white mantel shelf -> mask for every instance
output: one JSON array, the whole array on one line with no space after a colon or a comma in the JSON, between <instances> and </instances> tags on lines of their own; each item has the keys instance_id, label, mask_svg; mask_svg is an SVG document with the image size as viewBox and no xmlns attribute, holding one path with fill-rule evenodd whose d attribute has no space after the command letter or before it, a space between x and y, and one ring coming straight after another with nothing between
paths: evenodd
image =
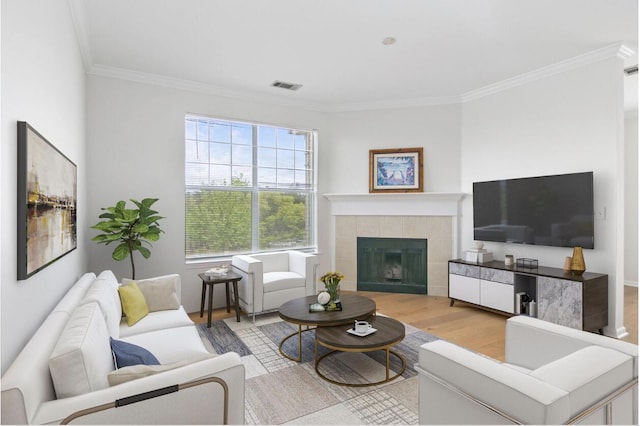
<instances>
[{"instance_id":1,"label":"white mantel shelf","mask_svg":"<svg viewBox=\"0 0 640 426\"><path fill-rule=\"evenodd\" d=\"M330 201L331 209L331 215L359 215L392 216L396 215L413 216L459 216L459 202L470 193L450 193L432 192L430 193L333 193L324 194L324 197Z\"/></svg>"}]
</instances>

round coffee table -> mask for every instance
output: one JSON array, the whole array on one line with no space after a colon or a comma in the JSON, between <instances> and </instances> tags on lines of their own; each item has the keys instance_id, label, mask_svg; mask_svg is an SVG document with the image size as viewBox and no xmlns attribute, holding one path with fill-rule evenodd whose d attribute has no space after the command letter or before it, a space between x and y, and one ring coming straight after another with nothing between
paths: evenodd
<instances>
[{"instance_id":1,"label":"round coffee table","mask_svg":"<svg viewBox=\"0 0 640 426\"><path fill-rule=\"evenodd\" d=\"M405 361L401 355L390 348L403 340L405 336L405 329L404 324L392 318L381 316L376 316L368 320L377 331L367 336L358 336L347 333L348 327L343 326L324 327L316 329L316 346L315 351L316 355L315 368L318 375L325 380L338 385L356 387L373 386L388 382L400 376L404 371L406 367ZM337 352L370 352L384 349L386 353L386 376L384 380L370 383L348 383L336 381L329 378L320 371L319 364L326 357ZM401 361L402 367L394 376L390 378L390 354L394 355ZM317 344L333 350L317 359Z\"/></svg>"},{"instance_id":2,"label":"round coffee table","mask_svg":"<svg viewBox=\"0 0 640 426\"><path fill-rule=\"evenodd\" d=\"M284 321L298 325L298 331L286 336L281 342L279 346L280 353L287 358L299 362L302 360L302 332L312 330L312 327L320 328L348 324L352 324L354 320L365 320L375 314L376 310L375 302L371 299L363 296L353 295L341 295L340 299L342 306L342 311L309 312L309 305L317 302L317 296L313 295L295 299L289 301L280 306L279 311L279 315ZM298 334L298 357L294 357L286 353L283 349L283 345L287 340ZM307 328L302 330L303 325Z\"/></svg>"}]
</instances>

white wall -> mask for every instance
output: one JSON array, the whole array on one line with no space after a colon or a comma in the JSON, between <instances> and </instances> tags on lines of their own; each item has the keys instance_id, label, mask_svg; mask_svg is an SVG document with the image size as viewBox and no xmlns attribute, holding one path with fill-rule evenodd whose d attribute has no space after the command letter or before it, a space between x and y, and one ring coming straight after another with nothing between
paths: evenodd
<instances>
[{"instance_id":1,"label":"white wall","mask_svg":"<svg viewBox=\"0 0 640 426\"><path fill-rule=\"evenodd\" d=\"M369 193L369 150L374 149L423 147L424 155L424 192L458 192L460 187L460 120L461 108L460 104L335 113L330 115L331 144L320 152L322 179L326 179L327 191L335 193Z\"/></svg>"},{"instance_id":2,"label":"white wall","mask_svg":"<svg viewBox=\"0 0 640 426\"><path fill-rule=\"evenodd\" d=\"M91 171L88 180L88 216L89 226L97 223L101 208L114 205L118 200L141 199L149 197L160 199L153 207L165 218L159 222L164 232L158 242L153 243L151 258L147 260L136 254L136 279L171 273L181 274L183 303L188 312L199 311L201 286L197 274L211 267L210 263L186 265L185 261L184 165L184 117L187 112L220 118L237 119L308 129L318 129L321 144L323 140L326 117L320 113L291 108L245 102L222 97L90 75L88 82L88 167ZM110 258L114 245L99 245L89 240L98 232L90 229L86 235L90 270L98 272L111 268L119 279L132 276L129 261L116 262ZM224 286L215 286L215 305L222 306Z\"/></svg>"},{"instance_id":3,"label":"white wall","mask_svg":"<svg viewBox=\"0 0 640 426\"><path fill-rule=\"evenodd\" d=\"M625 233L625 251L624 280L626 285L638 286L638 206L638 178L638 163L639 159L638 144L638 111L628 114L625 120Z\"/></svg>"},{"instance_id":4,"label":"white wall","mask_svg":"<svg viewBox=\"0 0 640 426\"><path fill-rule=\"evenodd\" d=\"M595 250L585 250L586 270L609 274L609 324L607 334L615 335L624 332L622 324L622 291L623 287L622 254L622 215L624 191L619 188L624 179L622 155L623 141L622 61L616 57L539 80L505 91L463 104L462 133L462 192L472 192L473 181L588 171L594 171L595 209L600 210L606 208L606 219L595 221ZM499 259L507 254L538 259L541 265L562 268L564 256L571 256L573 249L529 246L499 243L487 243L486 247ZM462 249L470 247L473 242L472 199L466 199L463 208L462 233Z\"/></svg>"},{"instance_id":5,"label":"white wall","mask_svg":"<svg viewBox=\"0 0 640 426\"><path fill-rule=\"evenodd\" d=\"M2 54L1 73L1 165L0 180L2 187L0 201L2 222L1 261L1 303L2 373L67 290L86 269L86 238L85 96L85 76L67 0L3 0L1 4L1 50ZM17 145L16 121L27 121L78 166L78 248L53 264L26 280L17 281L16 235Z\"/></svg>"}]
</instances>

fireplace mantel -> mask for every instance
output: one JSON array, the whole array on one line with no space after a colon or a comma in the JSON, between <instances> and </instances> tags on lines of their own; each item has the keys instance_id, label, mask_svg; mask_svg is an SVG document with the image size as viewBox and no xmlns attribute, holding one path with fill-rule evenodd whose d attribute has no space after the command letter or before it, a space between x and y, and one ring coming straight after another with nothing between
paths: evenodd
<instances>
[{"instance_id":1,"label":"fireplace mantel","mask_svg":"<svg viewBox=\"0 0 640 426\"><path fill-rule=\"evenodd\" d=\"M409 215L422 216L459 216L459 203L467 193L448 193L432 192L430 193L333 193L324 194L324 197L330 201L331 209L331 215L370 215L377 216L382 215L387 216L400 215L405 216Z\"/></svg>"}]
</instances>

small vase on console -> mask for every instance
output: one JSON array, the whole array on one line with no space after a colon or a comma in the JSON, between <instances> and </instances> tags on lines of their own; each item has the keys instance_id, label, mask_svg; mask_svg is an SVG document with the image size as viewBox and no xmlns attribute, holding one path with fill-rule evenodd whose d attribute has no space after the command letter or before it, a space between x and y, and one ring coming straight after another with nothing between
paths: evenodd
<instances>
[{"instance_id":1,"label":"small vase on console","mask_svg":"<svg viewBox=\"0 0 640 426\"><path fill-rule=\"evenodd\" d=\"M575 275L581 275L585 272L586 268L582 250L582 247L574 247L573 251L573 255L571 259L571 273Z\"/></svg>"}]
</instances>

